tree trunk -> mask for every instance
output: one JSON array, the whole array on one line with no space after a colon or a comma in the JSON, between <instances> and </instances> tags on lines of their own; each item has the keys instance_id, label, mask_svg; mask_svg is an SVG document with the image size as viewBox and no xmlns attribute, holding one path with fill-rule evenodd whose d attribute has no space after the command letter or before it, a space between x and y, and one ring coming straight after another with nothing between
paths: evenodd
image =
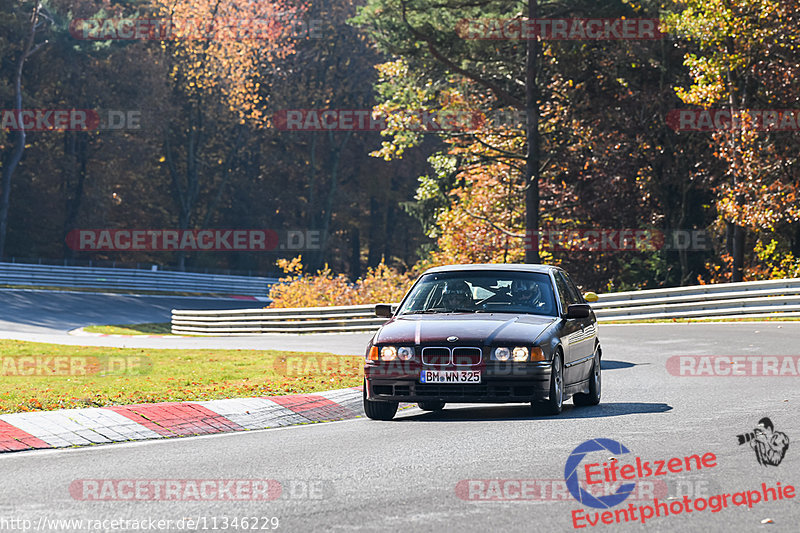
<instances>
[{"instance_id":1,"label":"tree trunk","mask_svg":"<svg viewBox=\"0 0 800 533\"><path fill-rule=\"evenodd\" d=\"M309 187L308 210L308 217L307 217L309 229L316 230L318 229L317 215L318 213L315 205L316 201L315 197L316 193L317 169L316 146L317 148L317 136L313 134L311 141L310 150L309 173Z\"/></svg>"},{"instance_id":2,"label":"tree trunk","mask_svg":"<svg viewBox=\"0 0 800 533\"><path fill-rule=\"evenodd\" d=\"M386 207L385 229L384 233L382 258L387 263L391 262L392 245L394 244L394 233L396 214L395 204L390 201Z\"/></svg>"},{"instance_id":3,"label":"tree trunk","mask_svg":"<svg viewBox=\"0 0 800 533\"><path fill-rule=\"evenodd\" d=\"M350 272L350 278L353 283L361 277L361 268L360 259L361 255L360 242L360 237L358 228L353 228L351 231L351 249Z\"/></svg>"},{"instance_id":4,"label":"tree trunk","mask_svg":"<svg viewBox=\"0 0 800 533\"><path fill-rule=\"evenodd\" d=\"M539 187L540 141L538 129L539 118L537 77L539 49L539 40L531 37L527 42L526 79L526 97L525 101L527 122L526 184L526 240L525 263L536 263L540 261L538 232L539 228L539 208L540 202ZM529 0L528 7L528 18L534 21L538 12L538 0Z\"/></svg>"},{"instance_id":5,"label":"tree trunk","mask_svg":"<svg viewBox=\"0 0 800 533\"><path fill-rule=\"evenodd\" d=\"M738 282L743 281L744 253L745 237L745 228L739 225L734 225L733 230L733 258L732 275L731 282Z\"/></svg>"},{"instance_id":6,"label":"tree trunk","mask_svg":"<svg viewBox=\"0 0 800 533\"><path fill-rule=\"evenodd\" d=\"M178 230L185 230L191 227L194 212L199 193L200 183L198 164L198 159L202 144L203 116L200 105L193 105L189 110L188 129L186 144L185 169L182 175L176 164L170 139L171 131L166 131L165 146L165 158L172 182L173 196L179 208L178 225ZM180 271L184 270L186 266L186 253L182 251L177 251L177 266Z\"/></svg>"},{"instance_id":7,"label":"tree trunk","mask_svg":"<svg viewBox=\"0 0 800 533\"><path fill-rule=\"evenodd\" d=\"M734 220L732 235L732 263L731 282L737 282L743 281L745 229ZM731 135L732 151L731 155L733 163L732 181L735 192L739 183L749 178L742 175L746 167L741 159L741 143L739 139L739 129L733 129ZM738 80L729 67L726 73L728 88L728 98L729 110L733 118L736 107L736 102L734 96L734 88L738 86ZM726 50L729 55L733 55L735 51L733 39L729 37L727 41ZM737 192L735 198L736 203L740 210L744 203L742 195ZM739 108L748 109L745 92L740 99Z\"/></svg>"},{"instance_id":8,"label":"tree trunk","mask_svg":"<svg viewBox=\"0 0 800 533\"><path fill-rule=\"evenodd\" d=\"M338 145L334 142L333 133L329 131L329 141L331 145L329 156L329 166L330 184L324 213L322 223L320 244L320 248L317 255L316 268L321 268L324 262L325 253L328 246L329 236L335 197L336 197L338 186L340 165L342 152L345 146L349 140L352 132L344 132L342 142Z\"/></svg>"},{"instance_id":9,"label":"tree trunk","mask_svg":"<svg viewBox=\"0 0 800 533\"><path fill-rule=\"evenodd\" d=\"M69 163L65 165L70 167L69 174L64 180L64 195L66 199L66 214L63 227L64 242L63 242L65 257L75 258L78 251L67 246L66 237L75 227L83 197L87 172L89 136L84 132L65 132L64 142L65 146L65 155L70 156ZM70 185L74 182L74 188L70 191Z\"/></svg>"},{"instance_id":10,"label":"tree trunk","mask_svg":"<svg viewBox=\"0 0 800 533\"><path fill-rule=\"evenodd\" d=\"M381 237L380 226L384 216L384 213L376 197L373 194L370 198L369 217L368 244L368 249L367 266L371 267L377 265L380 261L380 253L381 249L380 245Z\"/></svg>"},{"instance_id":11,"label":"tree trunk","mask_svg":"<svg viewBox=\"0 0 800 533\"><path fill-rule=\"evenodd\" d=\"M7 231L7 224L10 201L10 191L13 174L22 158L25 147L26 134L19 113L17 119L19 130L14 134L15 140L8 158L3 162L2 175L0 179L0 185L2 189L2 196L0 196L0 259L4 257ZM29 32L21 53L14 77L14 90L15 98L14 109L18 114L22 109L22 77L25 62L39 47L45 45L46 41L34 47L35 38L40 17L41 3L37 2L31 15Z\"/></svg>"}]
</instances>

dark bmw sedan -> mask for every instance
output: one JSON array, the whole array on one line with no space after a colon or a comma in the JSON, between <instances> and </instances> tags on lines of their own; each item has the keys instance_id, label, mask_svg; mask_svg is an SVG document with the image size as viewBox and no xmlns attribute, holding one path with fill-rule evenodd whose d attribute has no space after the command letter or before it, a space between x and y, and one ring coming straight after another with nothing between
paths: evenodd
<instances>
[{"instance_id":1,"label":"dark bmw sedan","mask_svg":"<svg viewBox=\"0 0 800 533\"><path fill-rule=\"evenodd\" d=\"M597 405L601 395L601 352L595 316L587 301L597 301L594 293L581 294L566 272L555 266L508 264L481 264L439 267L428 270L417 280L394 313L388 304L376 305L376 316L391 318L375 335L368 346L365 366L364 409L370 419L389 420L395 415L399 402L415 402L424 411L442 410L446 403L531 403L535 413L552 415L561 413L563 402L571 396L576 405Z\"/></svg>"}]
</instances>

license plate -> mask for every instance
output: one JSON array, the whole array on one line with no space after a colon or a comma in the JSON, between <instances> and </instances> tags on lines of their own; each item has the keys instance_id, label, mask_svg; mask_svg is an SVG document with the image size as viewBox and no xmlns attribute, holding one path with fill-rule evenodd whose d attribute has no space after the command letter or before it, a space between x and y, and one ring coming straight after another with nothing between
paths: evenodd
<instances>
[{"instance_id":1,"label":"license plate","mask_svg":"<svg viewBox=\"0 0 800 533\"><path fill-rule=\"evenodd\" d=\"M481 371L454 370L421 370L420 383L444 383L467 384L477 384L481 383Z\"/></svg>"}]
</instances>

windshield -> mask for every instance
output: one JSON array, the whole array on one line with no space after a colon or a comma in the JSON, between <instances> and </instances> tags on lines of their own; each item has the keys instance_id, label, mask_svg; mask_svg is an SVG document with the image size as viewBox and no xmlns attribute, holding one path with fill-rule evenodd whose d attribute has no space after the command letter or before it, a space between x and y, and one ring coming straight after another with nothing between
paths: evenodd
<instances>
[{"instance_id":1,"label":"windshield","mask_svg":"<svg viewBox=\"0 0 800 533\"><path fill-rule=\"evenodd\" d=\"M413 288L399 310L397 314L434 313L464 313L487 312L518 313L554 316L558 313L549 276L545 274L509 272L449 272L425 275Z\"/></svg>"}]
</instances>

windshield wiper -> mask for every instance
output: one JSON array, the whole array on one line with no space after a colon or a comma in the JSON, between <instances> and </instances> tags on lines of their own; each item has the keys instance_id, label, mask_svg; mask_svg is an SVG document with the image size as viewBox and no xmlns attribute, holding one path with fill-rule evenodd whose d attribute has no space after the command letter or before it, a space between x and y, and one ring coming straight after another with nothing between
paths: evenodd
<instances>
[{"instance_id":1,"label":"windshield wiper","mask_svg":"<svg viewBox=\"0 0 800 533\"><path fill-rule=\"evenodd\" d=\"M401 315L412 314L435 314L458 313L460 312L465 313L475 313L479 311L475 309L459 308L452 309L436 308L431 308L431 309L415 311L408 311L401 313Z\"/></svg>"}]
</instances>

